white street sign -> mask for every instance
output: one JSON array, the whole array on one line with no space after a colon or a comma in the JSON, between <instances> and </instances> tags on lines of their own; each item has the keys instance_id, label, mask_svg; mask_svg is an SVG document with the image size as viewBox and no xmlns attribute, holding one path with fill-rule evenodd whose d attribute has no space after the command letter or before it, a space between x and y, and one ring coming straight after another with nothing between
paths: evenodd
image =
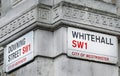
<instances>
[{"instance_id":1,"label":"white street sign","mask_svg":"<svg viewBox=\"0 0 120 76\"><path fill-rule=\"evenodd\" d=\"M26 63L33 59L33 31L30 32L23 36L8 44L6 47L4 55L5 70L7 72L8 72Z\"/></svg>"},{"instance_id":2,"label":"white street sign","mask_svg":"<svg viewBox=\"0 0 120 76\"><path fill-rule=\"evenodd\" d=\"M80 29L72 28L68 28L68 54L67 52L68 56L72 57L85 59L97 61L111 63L117 63L118 57L117 53L118 51L118 44L117 37L105 34L94 32Z\"/></svg>"}]
</instances>

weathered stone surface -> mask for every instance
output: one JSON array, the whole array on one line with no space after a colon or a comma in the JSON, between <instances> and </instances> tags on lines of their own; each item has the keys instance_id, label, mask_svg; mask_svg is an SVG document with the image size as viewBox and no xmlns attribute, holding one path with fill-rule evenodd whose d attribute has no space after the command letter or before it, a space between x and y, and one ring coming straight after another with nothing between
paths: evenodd
<instances>
[{"instance_id":1,"label":"weathered stone surface","mask_svg":"<svg viewBox=\"0 0 120 76\"><path fill-rule=\"evenodd\" d=\"M40 3L48 5L53 5L54 0L39 0L39 4Z\"/></svg>"},{"instance_id":2,"label":"weathered stone surface","mask_svg":"<svg viewBox=\"0 0 120 76\"><path fill-rule=\"evenodd\" d=\"M116 0L101 0L99 1L103 1L107 3L116 4Z\"/></svg>"},{"instance_id":3,"label":"weathered stone surface","mask_svg":"<svg viewBox=\"0 0 120 76\"><path fill-rule=\"evenodd\" d=\"M55 22L61 19L67 20L69 21L76 22L78 23L87 25L101 28L105 28L106 30L106 28L112 30L116 29L118 31L117 29L120 27L120 19L115 16L111 14L112 15L108 14L106 16L104 12L104 14L99 12L99 13L94 10L88 9L90 8L85 8L81 6L82 7L78 6L80 7L75 6L71 6L71 4L63 3L63 4L62 6L58 6L53 9L55 10L53 14L54 15L53 22ZM93 12L90 12L91 11Z\"/></svg>"},{"instance_id":4,"label":"weathered stone surface","mask_svg":"<svg viewBox=\"0 0 120 76\"><path fill-rule=\"evenodd\" d=\"M36 9L34 9L30 11L17 18L9 23L8 23L0 28L0 42L4 41L4 40L9 37L13 35L14 35L13 38L15 35L14 34L27 27L27 28L31 26L28 26L32 24L36 21ZM9 40L11 40L10 38ZM23 32L23 31L22 30L22 32ZM17 34L16 35L17 37ZM4 43L5 43L6 42L4 42ZM1 42L1 44L2 44L2 43Z\"/></svg>"},{"instance_id":5,"label":"weathered stone surface","mask_svg":"<svg viewBox=\"0 0 120 76\"><path fill-rule=\"evenodd\" d=\"M38 57L32 62L24 66L23 66L15 71L14 71L6 75L9 76L27 76L25 75L34 76L32 75L37 76L69 76L67 75L72 76L102 76L100 75L105 76L119 76L118 73L118 67L113 65L109 65L100 63L96 63L88 61L85 61L77 59L68 58L67 56L63 55L60 56L54 59L48 58Z\"/></svg>"},{"instance_id":6,"label":"weathered stone surface","mask_svg":"<svg viewBox=\"0 0 120 76\"><path fill-rule=\"evenodd\" d=\"M117 7L116 11L117 9L117 15L120 16L120 0L116 0L116 5Z\"/></svg>"},{"instance_id":7,"label":"weathered stone surface","mask_svg":"<svg viewBox=\"0 0 120 76\"><path fill-rule=\"evenodd\" d=\"M55 69L53 68L55 68L54 63L54 59L46 58L42 58L38 57L37 60L37 72L36 70L37 74L36 76L55 76L54 73L55 73ZM33 73L33 75L34 75L34 74Z\"/></svg>"},{"instance_id":8,"label":"weathered stone surface","mask_svg":"<svg viewBox=\"0 0 120 76\"><path fill-rule=\"evenodd\" d=\"M37 76L37 61L33 61L35 62L32 62L26 65L21 67L21 68L15 70L8 74L6 75L9 76L27 76L27 75L31 76L35 75L33 76Z\"/></svg>"},{"instance_id":9,"label":"weathered stone surface","mask_svg":"<svg viewBox=\"0 0 120 76\"><path fill-rule=\"evenodd\" d=\"M35 55L38 55L50 57L53 56L54 52L53 45L54 41L53 43L54 38L53 37L53 33L49 31L41 30L40 31L39 29L35 31L35 36L34 45Z\"/></svg>"},{"instance_id":10,"label":"weathered stone surface","mask_svg":"<svg viewBox=\"0 0 120 76\"><path fill-rule=\"evenodd\" d=\"M27 28L30 27L34 27L37 25L30 25L33 24L38 21L41 22L47 23L51 23L51 19L52 20L50 16L51 13L50 8L46 7L46 8L42 6L43 7L38 7L37 9L37 7L28 11L22 15L18 17L13 20L12 20L8 23L4 22L2 23L6 23L3 27L1 23L0 34L0 42L4 41L4 40L12 35L16 34L15 33L20 31L21 30L27 27ZM26 28L24 31L26 30L27 32ZM3 20L5 19L0 19Z\"/></svg>"},{"instance_id":11,"label":"weathered stone surface","mask_svg":"<svg viewBox=\"0 0 120 76\"><path fill-rule=\"evenodd\" d=\"M67 28L63 27L55 31L54 32L54 56L56 56L60 54L64 54L67 53Z\"/></svg>"},{"instance_id":12,"label":"weathered stone surface","mask_svg":"<svg viewBox=\"0 0 120 76\"><path fill-rule=\"evenodd\" d=\"M1 24L0 25L1 26L0 31L0 42L4 41L4 40L13 35L17 32L18 35L20 30L27 31L29 30L25 29L27 26L27 28L31 26L36 26L34 25L30 25L36 22L38 22L40 27L50 27L54 29L57 25L55 23L59 22L60 23L65 23L72 25L76 27L80 27L89 29L93 28L95 28L91 30L93 30L98 29L96 30L104 31L111 34L115 34L116 31L117 35L119 34L120 30L119 31L120 25L120 20L118 16L117 18L117 15L109 13L107 15L105 12L89 8L85 6L77 5L72 4L74 3L60 2L59 4L55 5L53 5L53 8L50 6L44 4L38 5L38 1L33 1L31 0L30 3L32 3L32 5L31 6L27 6L25 10L25 8L24 7L29 3L29 0L28 3L25 1L24 1L18 5L15 6L10 9L12 10L8 12L5 16L0 19ZM14 15L13 16L14 12L21 12ZM18 6L22 6L22 7L20 7ZM24 10L22 8L23 6ZM44 25L44 26L41 25L45 24ZM54 24L55 24L56 25L51 25ZM7 40L10 41L10 40L11 39ZM41 0L40 2L42 2ZM75 23L77 24L74 24ZM48 25L50 26L47 26ZM2 46L2 43L1 44Z\"/></svg>"},{"instance_id":13,"label":"weathered stone surface","mask_svg":"<svg viewBox=\"0 0 120 76\"><path fill-rule=\"evenodd\" d=\"M78 5L81 5L86 7L90 7L91 8L100 10L105 11L116 14L117 10L116 12L116 6L111 4L107 4L112 2L113 1L105 0L103 0L109 3L102 2L101 0L54 0L54 4L56 4L62 1L68 2L71 3Z\"/></svg>"},{"instance_id":14,"label":"weathered stone surface","mask_svg":"<svg viewBox=\"0 0 120 76\"><path fill-rule=\"evenodd\" d=\"M119 76L118 73L118 68L117 66L104 64L91 62L89 61L85 61L74 59L69 58L65 56L60 56L60 57L55 59L55 76Z\"/></svg>"},{"instance_id":15,"label":"weathered stone surface","mask_svg":"<svg viewBox=\"0 0 120 76\"><path fill-rule=\"evenodd\" d=\"M26 75L33 76L54 76L54 64L53 59L45 58L41 57L37 57L34 61L29 63L30 64L25 65L20 68L19 68L14 71L12 71L12 72L7 74L6 76L28 76Z\"/></svg>"},{"instance_id":16,"label":"weathered stone surface","mask_svg":"<svg viewBox=\"0 0 120 76\"><path fill-rule=\"evenodd\" d=\"M82 28L90 30L97 31L104 33L106 33L119 36L120 34L120 21L119 12L117 12L120 8L117 7L120 7L119 1L117 0L117 4L114 0L15 0L18 2L13 3L9 0L2 0L3 5L2 9L2 16L0 19L0 47L5 46L9 43L13 41L31 30L34 30L34 60L20 67L9 73L4 73L4 76L28 76L26 75L33 76L118 76L118 73L120 64L120 62L118 67L118 65L114 65L96 62L91 61L72 58L71 58L66 55L68 48L67 46L68 42L67 28L71 26L71 27Z\"/></svg>"},{"instance_id":17,"label":"weathered stone surface","mask_svg":"<svg viewBox=\"0 0 120 76\"><path fill-rule=\"evenodd\" d=\"M4 64L3 63L4 57L3 53L4 55L4 48L2 47L0 47L0 65Z\"/></svg>"},{"instance_id":18,"label":"weathered stone surface","mask_svg":"<svg viewBox=\"0 0 120 76\"><path fill-rule=\"evenodd\" d=\"M35 51L34 55L37 56L37 55L49 57L55 57L59 55L64 53L65 55L67 52L67 28L63 28L65 27L61 28L53 32L49 31L41 30L37 29L35 32L34 49L35 50L34 53Z\"/></svg>"},{"instance_id":19,"label":"weathered stone surface","mask_svg":"<svg viewBox=\"0 0 120 76\"><path fill-rule=\"evenodd\" d=\"M12 7L13 6L14 6L23 1L24 0L11 0Z\"/></svg>"},{"instance_id":20,"label":"weathered stone surface","mask_svg":"<svg viewBox=\"0 0 120 76\"><path fill-rule=\"evenodd\" d=\"M38 1L36 0L24 0L15 6L12 6L11 1L12 0L5 0L1 1L3 2L2 8L3 12L3 15L0 19L0 23L1 21L0 27L4 26L7 22L8 23L13 20L22 15L26 12L30 10L38 4ZM4 5L4 3L5 3L5 4Z\"/></svg>"},{"instance_id":21,"label":"weathered stone surface","mask_svg":"<svg viewBox=\"0 0 120 76\"><path fill-rule=\"evenodd\" d=\"M3 76L4 74L3 69L3 65L0 65L0 76Z\"/></svg>"},{"instance_id":22,"label":"weathered stone surface","mask_svg":"<svg viewBox=\"0 0 120 76\"><path fill-rule=\"evenodd\" d=\"M95 63L91 63L92 66L93 76L119 76L118 71L119 68L117 66L104 64Z\"/></svg>"},{"instance_id":23,"label":"weathered stone surface","mask_svg":"<svg viewBox=\"0 0 120 76\"><path fill-rule=\"evenodd\" d=\"M38 10L38 20L37 21L46 23L50 24L52 21L52 20L51 17L52 19L51 13L52 15L51 9L52 8L44 5L40 6L42 5L39 5Z\"/></svg>"},{"instance_id":24,"label":"weathered stone surface","mask_svg":"<svg viewBox=\"0 0 120 76\"><path fill-rule=\"evenodd\" d=\"M120 43L118 43L118 59L119 61L118 64L120 68Z\"/></svg>"}]
</instances>

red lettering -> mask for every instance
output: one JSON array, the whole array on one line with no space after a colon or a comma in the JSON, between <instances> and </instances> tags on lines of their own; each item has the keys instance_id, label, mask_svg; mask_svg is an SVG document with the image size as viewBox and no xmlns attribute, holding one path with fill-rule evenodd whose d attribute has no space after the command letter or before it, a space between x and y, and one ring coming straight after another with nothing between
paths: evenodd
<instances>
[{"instance_id":1,"label":"red lettering","mask_svg":"<svg viewBox=\"0 0 120 76\"><path fill-rule=\"evenodd\" d=\"M31 44L27 45L22 48L22 54L24 54L28 52L29 50L30 52L30 45Z\"/></svg>"},{"instance_id":2,"label":"red lettering","mask_svg":"<svg viewBox=\"0 0 120 76\"><path fill-rule=\"evenodd\" d=\"M20 60L15 63L15 67L16 66L26 61L26 58L24 58Z\"/></svg>"},{"instance_id":3,"label":"red lettering","mask_svg":"<svg viewBox=\"0 0 120 76\"><path fill-rule=\"evenodd\" d=\"M85 54L80 52L73 52L71 53L73 57L74 56L86 58L92 59L105 61L109 61L109 58L107 57L96 55L89 54Z\"/></svg>"},{"instance_id":4,"label":"red lettering","mask_svg":"<svg viewBox=\"0 0 120 76\"><path fill-rule=\"evenodd\" d=\"M78 56L80 54L77 52L72 52L73 57L74 56Z\"/></svg>"},{"instance_id":5,"label":"red lettering","mask_svg":"<svg viewBox=\"0 0 120 76\"><path fill-rule=\"evenodd\" d=\"M86 41L85 45L85 49L87 49L87 45L88 46Z\"/></svg>"},{"instance_id":6,"label":"red lettering","mask_svg":"<svg viewBox=\"0 0 120 76\"><path fill-rule=\"evenodd\" d=\"M84 57L85 55L85 54L77 52L72 52L72 55L75 56L79 56Z\"/></svg>"},{"instance_id":7,"label":"red lettering","mask_svg":"<svg viewBox=\"0 0 120 76\"><path fill-rule=\"evenodd\" d=\"M100 60L109 61L109 58L101 56L96 55L86 54L86 57L89 58Z\"/></svg>"},{"instance_id":8,"label":"red lettering","mask_svg":"<svg viewBox=\"0 0 120 76\"><path fill-rule=\"evenodd\" d=\"M87 42L85 42L73 40L72 43L72 47L76 48L87 49L88 47L88 46Z\"/></svg>"},{"instance_id":9,"label":"red lettering","mask_svg":"<svg viewBox=\"0 0 120 76\"><path fill-rule=\"evenodd\" d=\"M79 41L81 42L77 41L78 47L79 48L83 48L84 42Z\"/></svg>"},{"instance_id":10,"label":"red lettering","mask_svg":"<svg viewBox=\"0 0 120 76\"><path fill-rule=\"evenodd\" d=\"M76 44L76 40L73 40L72 43L73 45L71 46L76 47L77 45Z\"/></svg>"}]
</instances>

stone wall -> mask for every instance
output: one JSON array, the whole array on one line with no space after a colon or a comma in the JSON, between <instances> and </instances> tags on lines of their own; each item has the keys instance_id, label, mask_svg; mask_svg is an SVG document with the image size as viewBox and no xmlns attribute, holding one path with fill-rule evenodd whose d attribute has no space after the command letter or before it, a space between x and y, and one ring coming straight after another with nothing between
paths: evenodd
<instances>
[{"instance_id":1,"label":"stone wall","mask_svg":"<svg viewBox=\"0 0 120 76\"><path fill-rule=\"evenodd\" d=\"M0 58L0 76L27 76L25 75L34 76L119 76L119 64L120 66L119 60L115 64L96 61L85 59L70 57L67 55L68 51L68 29L69 27L87 30L110 35L117 37L118 41L118 45L119 43L120 27L120 10L119 12L120 6L120 0L2 0L2 9L1 13L2 13L0 20ZM4 58L3 54L7 45L30 31L34 31L34 48L33 53L34 58L29 62L11 71L6 73L5 70L5 63L3 63ZM119 51L120 49L118 47L118 58L119 56Z\"/></svg>"}]
</instances>

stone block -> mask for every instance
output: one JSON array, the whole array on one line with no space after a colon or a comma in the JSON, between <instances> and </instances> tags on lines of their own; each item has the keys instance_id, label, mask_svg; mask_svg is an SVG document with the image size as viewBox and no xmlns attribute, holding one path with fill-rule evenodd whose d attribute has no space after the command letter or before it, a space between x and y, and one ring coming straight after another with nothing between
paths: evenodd
<instances>
[{"instance_id":1,"label":"stone block","mask_svg":"<svg viewBox=\"0 0 120 76\"><path fill-rule=\"evenodd\" d=\"M48 5L53 5L54 0L39 0L39 4L40 3Z\"/></svg>"},{"instance_id":2,"label":"stone block","mask_svg":"<svg viewBox=\"0 0 120 76\"><path fill-rule=\"evenodd\" d=\"M68 52L67 51L67 28L61 27L63 28L58 29L55 31L54 32L42 30L39 29L35 31L35 37L34 42L35 40L34 44L35 45L34 48L35 46L34 51L35 49L34 53L35 51L35 56L38 55L50 57L54 57L59 55L60 54Z\"/></svg>"},{"instance_id":3,"label":"stone block","mask_svg":"<svg viewBox=\"0 0 120 76\"><path fill-rule=\"evenodd\" d=\"M102 2L98 0L54 0L54 4L57 4L61 2L62 1L63 1L71 3L78 5L82 5L83 6L92 8L97 10L98 9L99 10L108 12L116 14L116 6L112 5L113 4L108 4L104 2ZM107 0L106 0L108 2L112 2Z\"/></svg>"},{"instance_id":4,"label":"stone block","mask_svg":"<svg viewBox=\"0 0 120 76\"><path fill-rule=\"evenodd\" d=\"M21 68L16 69L10 73L5 74L8 76L27 76L27 75L31 76L35 75L33 76L37 76L37 61L33 61L35 62L32 62L26 65L19 67Z\"/></svg>"},{"instance_id":5,"label":"stone block","mask_svg":"<svg viewBox=\"0 0 120 76\"><path fill-rule=\"evenodd\" d=\"M34 44L35 56L38 55L45 56L49 56L49 57L53 56L54 52L53 45L54 41L53 43L53 33L49 31L41 30L40 31L39 29L35 31L35 35Z\"/></svg>"},{"instance_id":6,"label":"stone block","mask_svg":"<svg viewBox=\"0 0 120 76\"><path fill-rule=\"evenodd\" d=\"M48 23L49 25L52 21L52 18L51 20L52 16L51 7L44 5L39 5L37 9L38 9L38 15L37 13L38 17L38 21L41 22Z\"/></svg>"},{"instance_id":7,"label":"stone block","mask_svg":"<svg viewBox=\"0 0 120 76\"><path fill-rule=\"evenodd\" d=\"M107 3L116 4L116 0L102 0Z\"/></svg>"},{"instance_id":8,"label":"stone block","mask_svg":"<svg viewBox=\"0 0 120 76\"><path fill-rule=\"evenodd\" d=\"M119 68L117 66L106 64L96 63L92 62L94 63L91 63L92 71L93 75L91 76L119 76L119 73L118 75Z\"/></svg>"},{"instance_id":9,"label":"stone block","mask_svg":"<svg viewBox=\"0 0 120 76\"><path fill-rule=\"evenodd\" d=\"M31 61L31 62L24 65L19 68L16 69L9 73L7 73L5 74L4 72L4 76L29 76L27 75L32 76L54 76L54 63L53 59L40 57L38 57L33 60L35 61ZM0 70L1 72L1 68Z\"/></svg>"},{"instance_id":10,"label":"stone block","mask_svg":"<svg viewBox=\"0 0 120 76\"><path fill-rule=\"evenodd\" d=\"M118 43L118 64L120 68L120 43Z\"/></svg>"},{"instance_id":11,"label":"stone block","mask_svg":"<svg viewBox=\"0 0 120 76\"><path fill-rule=\"evenodd\" d=\"M119 69L120 63L120 57L118 65L105 64L105 63L94 61L80 59L68 57L66 53L67 53L68 49L68 32L67 27L71 26L78 28L78 27L82 29L83 28L91 30L98 31L104 33L104 32L109 34L120 35L120 20L116 14L117 14L117 6L112 3L116 0L63 0L11 0L14 1L8 0L2 0L3 5L2 10L3 15L0 19L0 47L5 46L8 44L21 36L31 30L34 30L34 59L24 65L23 65L9 73L3 73L7 75L4 76L28 76L26 75L33 76L118 76ZM2 71L0 66L0 72ZM62 25L62 24L66 24L67 25ZM120 5L119 2L118 5Z\"/></svg>"},{"instance_id":12,"label":"stone block","mask_svg":"<svg viewBox=\"0 0 120 76\"><path fill-rule=\"evenodd\" d=\"M40 57L42 58L39 57L35 60L37 60L37 66L36 64L37 68L37 71L36 69L37 73L37 76L55 76L54 73L55 70L53 69L55 68L54 65L54 60L49 58L44 58ZM34 75L34 74L33 73L33 75Z\"/></svg>"},{"instance_id":13,"label":"stone block","mask_svg":"<svg viewBox=\"0 0 120 76\"><path fill-rule=\"evenodd\" d=\"M54 31L54 56L56 56L63 53L67 53L67 28L63 27L61 28L60 28Z\"/></svg>"},{"instance_id":14,"label":"stone block","mask_svg":"<svg viewBox=\"0 0 120 76\"><path fill-rule=\"evenodd\" d=\"M11 3L13 2L9 2L12 0L3 0L2 10L5 12L3 12L4 16L1 17L0 22L1 22L0 27L4 25L10 21L16 18L17 17L21 16L22 15L26 12L33 8L34 7L38 4L38 1L36 0L24 0L22 1L18 4L14 6L13 7ZM5 4L4 5L4 3L5 3Z\"/></svg>"},{"instance_id":15,"label":"stone block","mask_svg":"<svg viewBox=\"0 0 120 76\"><path fill-rule=\"evenodd\" d=\"M115 31L115 30L120 31L118 30L120 26L120 21L118 17L117 16L117 15L109 13L109 14L104 13L106 12L97 11L94 9L87 8L83 6L77 6L72 3L62 2L56 7L52 9L56 11L53 11L53 23L57 22L61 20L61 22L65 23L69 25L70 24L74 26L76 26L84 28L96 30L96 29L103 32L104 30L104 32L118 34ZM96 27L98 28L95 28ZM101 28L103 29L100 29ZM105 30L106 29L108 30ZM110 30L112 31L109 31Z\"/></svg>"},{"instance_id":16,"label":"stone block","mask_svg":"<svg viewBox=\"0 0 120 76\"><path fill-rule=\"evenodd\" d=\"M118 76L118 67L113 65L99 63L88 61L87 61L76 59L69 58L65 56L60 56L60 57L55 59L55 67L54 65L55 71L55 76Z\"/></svg>"},{"instance_id":17,"label":"stone block","mask_svg":"<svg viewBox=\"0 0 120 76\"><path fill-rule=\"evenodd\" d=\"M3 65L0 65L0 76L3 76L4 74L3 69Z\"/></svg>"},{"instance_id":18,"label":"stone block","mask_svg":"<svg viewBox=\"0 0 120 76\"><path fill-rule=\"evenodd\" d=\"M55 70L55 76L92 76L92 74L90 73L92 73L90 68L91 66L90 62L84 61L73 59L71 59L65 56L60 56L60 57L55 59L55 68L54 66Z\"/></svg>"},{"instance_id":19,"label":"stone block","mask_svg":"<svg viewBox=\"0 0 120 76\"><path fill-rule=\"evenodd\" d=\"M18 32L21 30L27 27L27 30L30 27L33 27L29 25L33 24L34 22L36 22L37 18L36 16L37 15L36 12L38 11L36 9L31 10L28 12L22 15L23 15L13 20L14 20L8 23L6 23L7 24L0 28L0 42L4 41L4 39L5 39L11 36L11 35L13 35L13 34L17 33L16 36L14 35L14 36L12 36L12 38L9 38L7 42L9 42L11 39L14 39L15 37L17 37L18 34L20 35L20 33L23 34L23 33L21 33L21 32L24 32L22 31L20 32L20 33L17 33ZM2 21L4 22L5 20ZM6 43L5 41L4 43ZM2 23L1 23L2 24ZM33 26L34 26L34 25ZM29 27L28 26L29 26Z\"/></svg>"}]
</instances>

